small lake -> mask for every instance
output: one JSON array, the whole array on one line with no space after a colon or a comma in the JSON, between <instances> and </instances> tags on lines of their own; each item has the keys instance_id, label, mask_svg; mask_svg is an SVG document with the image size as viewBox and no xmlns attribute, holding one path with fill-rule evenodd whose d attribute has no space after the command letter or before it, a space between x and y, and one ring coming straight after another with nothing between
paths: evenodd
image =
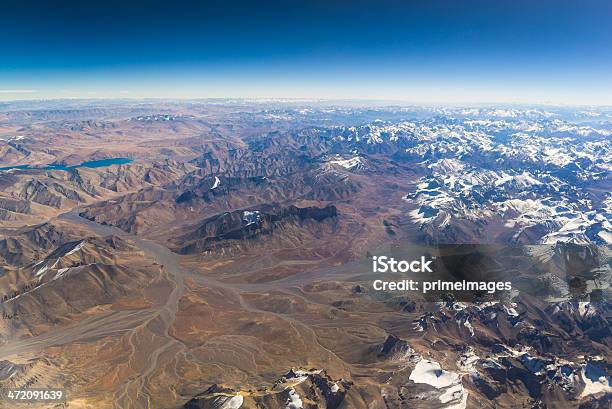
<instances>
[{"instance_id":1,"label":"small lake","mask_svg":"<svg viewBox=\"0 0 612 409\"><path fill-rule=\"evenodd\" d=\"M20 165L14 166L4 167L0 167L0 171L4 170L19 169L46 170L63 170L65 171L73 169L82 168L98 168L105 167L117 164L125 164L133 162L128 158L110 158L106 159L84 162L78 165L70 166L63 165L59 164L51 164L43 166Z\"/></svg>"}]
</instances>

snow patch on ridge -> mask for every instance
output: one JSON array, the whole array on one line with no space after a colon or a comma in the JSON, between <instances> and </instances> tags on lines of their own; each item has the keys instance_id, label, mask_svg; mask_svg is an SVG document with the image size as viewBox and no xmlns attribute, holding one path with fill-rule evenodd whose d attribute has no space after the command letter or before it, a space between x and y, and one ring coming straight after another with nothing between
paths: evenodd
<instances>
[{"instance_id":1,"label":"snow patch on ridge","mask_svg":"<svg viewBox=\"0 0 612 409\"><path fill-rule=\"evenodd\" d=\"M214 183L212 187L211 186L211 190L215 189L219 186L221 182L218 176L215 176L214 179Z\"/></svg>"},{"instance_id":2,"label":"snow patch on ridge","mask_svg":"<svg viewBox=\"0 0 612 409\"><path fill-rule=\"evenodd\" d=\"M239 394L234 396L230 397L225 396L217 398L213 404L221 404L218 409L239 409L243 405L244 397Z\"/></svg>"},{"instance_id":3,"label":"snow patch on ridge","mask_svg":"<svg viewBox=\"0 0 612 409\"><path fill-rule=\"evenodd\" d=\"M601 392L608 393L612 393L612 388L610 385L611 378L606 375L605 371L592 363L588 363L582 368L581 375L582 379L585 384L585 387L581 395L583 397Z\"/></svg>"},{"instance_id":4,"label":"snow patch on ridge","mask_svg":"<svg viewBox=\"0 0 612 409\"><path fill-rule=\"evenodd\" d=\"M299 395L295 390L296 389L291 388L289 391L289 396L286 403L286 409L302 409L303 407L303 403Z\"/></svg>"},{"instance_id":5,"label":"snow patch on ridge","mask_svg":"<svg viewBox=\"0 0 612 409\"><path fill-rule=\"evenodd\" d=\"M456 373L448 371L442 369L439 363L431 360L423 359L419 361L410 375L409 379L416 383L423 383L442 390L438 398L442 404L451 403L449 406L444 406L448 409L466 409L468 391L462 385L461 377Z\"/></svg>"},{"instance_id":6,"label":"snow patch on ridge","mask_svg":"<svg viewBox=\"0 0 612 409\"><path fill-rule=\"evenodd\" d=\"M248 226L259 222L260 220L260 212L258 211L244 211L243 214L243 220L246 224L246 226Z\"/></svg>"},{"instance_id":7,"label":"snow patch on ridge","mask_svg":"<svg viewBox=\"0 0 612 409\"><path fill-rule=\"evenodd\" d=\"M362 159L358 156L354 156L354 157L347 159L338 159L330 161L331 164L335 164L343 167L344 168L349 170L364 169L365 166Z\"/></svg>"}]
</instances>

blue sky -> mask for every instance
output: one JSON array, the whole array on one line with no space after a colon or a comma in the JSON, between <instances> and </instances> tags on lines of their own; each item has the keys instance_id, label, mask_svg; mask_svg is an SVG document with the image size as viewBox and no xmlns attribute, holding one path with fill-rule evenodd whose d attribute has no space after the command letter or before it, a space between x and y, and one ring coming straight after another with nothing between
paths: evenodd
<instances>
[{"instance_id":1,"label":"blue sky","mask_svg":"<svg viewBox=\"0 0 612 409\"><path fill-rule=\"evenodd\" d=\"M99 97L151 97L194 98L217 97L263 97L389 99L416 102L512 102L583 104L612 104L612 2L603 0L459 1L436 0L420 1L228 1L218 2L152 1L92 1L18 2L4 6L0 15L0 99Z\"/></svg>"}]
</instances>

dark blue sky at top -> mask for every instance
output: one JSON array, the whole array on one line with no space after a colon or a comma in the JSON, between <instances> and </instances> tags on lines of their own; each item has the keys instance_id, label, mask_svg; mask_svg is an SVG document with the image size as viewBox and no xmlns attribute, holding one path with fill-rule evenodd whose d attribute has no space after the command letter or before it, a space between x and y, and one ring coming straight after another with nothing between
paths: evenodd
<instances>
[{"instance_id":1,"label":"dark blue sky at top","mask_svg":"<svg viewBox=\"0 0 612 409\"><path fill-rule=\"evenodd\" d=\"M606 102L612 88L612 2L603 0L569 1L459 1L221 1L217 2L153 1L12 2L0 8L0 98L23 97L115 96L116 92L129 96L224 96L350 97L428 100L514 100L532 99L568 102Z\"/></svg>"}]
</instances>

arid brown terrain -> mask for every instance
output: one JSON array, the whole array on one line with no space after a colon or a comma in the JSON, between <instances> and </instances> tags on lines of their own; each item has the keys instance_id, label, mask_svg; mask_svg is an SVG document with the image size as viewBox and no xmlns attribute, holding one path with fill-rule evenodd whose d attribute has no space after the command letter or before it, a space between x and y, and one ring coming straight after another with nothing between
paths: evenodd
<instances>
[{"instance_id":1,"label":"arid brown terrain","mask_svg":"<svg viewBox=\"0 0 612 409\"><path fill-rule=\"evenodd\" d=\"M473 408L608 408L612 398L610 271L611 233L610 122L581 124L564 109L557 114L565 127L527 113L520 119L507 119L509 132L485 110L476 114L412 108L353 107L322 104L231 101L41 102L39 106L0 105L0 388L57 388L66 390L67 401L27 406L46 408L326 409ZM432 302L407 292L376 292L363 263L382 249L433 247L450 243L493 244L517 248L517 269L541 262L535 293L513 292L508 298L473 303L444 297ZM546 129L533 144L569 143L566 133L592 131L565 152L555 144L555 158L576 154L580 161L561 163L517 156L518 127ZM88 168L87 162L125 158L126 162ZM580 276L579 283L561 280L555 273ZM14 407L1 400L0 408Z\"/></svg>"}]
</instances>

